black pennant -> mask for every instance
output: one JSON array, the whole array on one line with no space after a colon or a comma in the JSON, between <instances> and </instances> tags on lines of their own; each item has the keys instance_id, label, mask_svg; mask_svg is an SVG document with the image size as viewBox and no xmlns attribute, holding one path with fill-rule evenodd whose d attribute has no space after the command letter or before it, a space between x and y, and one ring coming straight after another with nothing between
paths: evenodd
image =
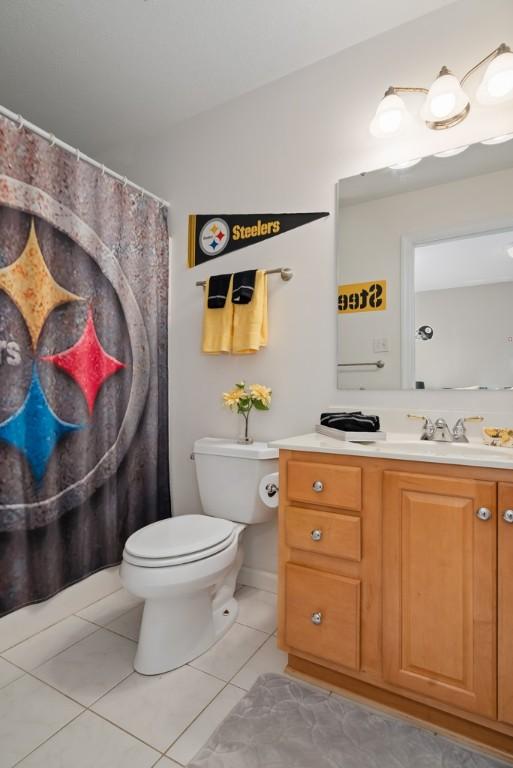
<instances>
[{"instance_id":1,"label":"black pennant","mask_svg":"<svg viewBox=\"0 0 513 768\"><path fill-rule=\"evenodd\" d=\"M309 213L255 214L227 215L223 214L189 215L189 222L188 266L193 267L225 254L271 238L308 223L328 216L329 212L313 212Z\"/></svg>"}]
</instances>

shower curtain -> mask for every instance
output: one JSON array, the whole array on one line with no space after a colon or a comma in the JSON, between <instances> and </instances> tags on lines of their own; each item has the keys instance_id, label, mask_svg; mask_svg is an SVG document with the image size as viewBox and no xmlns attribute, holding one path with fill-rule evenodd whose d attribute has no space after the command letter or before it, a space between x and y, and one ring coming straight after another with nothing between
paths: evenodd
<instances>
[{"instance_id":1,"label":"shower curtain","mask_svg":"<svg viewBox=\"0 0 513 768\"><path fill-rule=\"evenodd\" d=\"M28 130L0 116L0 615L45 599L85 576L120 561L125 540L134 530L169 515L167 343L168 239L166 212L157 201L134 190Z\"/></svg>"}]
</instances>

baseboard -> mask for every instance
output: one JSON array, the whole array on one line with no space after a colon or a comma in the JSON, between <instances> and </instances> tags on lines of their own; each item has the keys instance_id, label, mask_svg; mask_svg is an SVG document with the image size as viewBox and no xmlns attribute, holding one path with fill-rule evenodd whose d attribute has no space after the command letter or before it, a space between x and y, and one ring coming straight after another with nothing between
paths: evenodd
<instances>
[{"instance_id":1,"label":"baseboard","mask_svg":"<svg viewBox=\"0 0 513 768\"><path fill-rule=\"evenodd\" d=\"M251 568L243 566L240 571L237 579L238 583L245 586L249 586L263 590L275 593L277 592L277 574L263 570Z\"/></svg>"}]
</instances>

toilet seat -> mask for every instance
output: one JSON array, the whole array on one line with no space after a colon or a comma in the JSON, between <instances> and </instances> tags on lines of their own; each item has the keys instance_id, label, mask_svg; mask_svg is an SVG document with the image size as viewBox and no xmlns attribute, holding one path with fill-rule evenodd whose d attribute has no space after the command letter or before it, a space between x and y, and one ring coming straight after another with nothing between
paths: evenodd
<instances>
[{"instance_id":1,"label":"toilet seat","mask_svg":"<svg viewBox=\"0 0 513 768\"><path fill-rule=\"evenodd\" d=\"M228 548L235 538L240 526L228 520L200 515L183 515L158 521L137 531L129 537L125 544L123 559L131 564L149 568L170 567L195 562L209 557Z\"/></svg>"}]
</instances>

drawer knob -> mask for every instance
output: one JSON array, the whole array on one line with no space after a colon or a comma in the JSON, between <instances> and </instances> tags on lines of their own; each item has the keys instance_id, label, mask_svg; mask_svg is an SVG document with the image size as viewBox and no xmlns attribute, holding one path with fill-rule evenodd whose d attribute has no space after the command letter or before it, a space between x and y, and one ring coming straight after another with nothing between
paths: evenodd
<instances>
[{"instance_id":1,"label":"drawer knob","mask_svg":"<svg viewBox=\"0 0 513 768\"><path fill-rule=\"evenodd\" d=\"M315 542L317 542L321 540L323 535L322 530L319 529L315 529L311 531L311 539Z\"/></svg>"},{"instance_id":2,"label":"drawer knob","mask_svg":"<svg viewBox=\"0 0 513 768\"><path fill-rule=\"evenodd\" d=\"M317 480L313 483L312 487L314 491L315 492L319 493L323 491L324 489L324 485L322 481L318 480Z\"/></svg>"},{"instance_id":3,"label":"drawer knob","mask_svg":"<svg viewBox=\"0 0 513 768\"><path fill-rule=\"evenodd\" d=\"M476 516L481 520L483 521L487 521L492 518L492 513L489 508L484 507L480 507L476 512Z\"/></svg>"},{"instance_id":4,"label":"drawer knob","mask_svg":"<svg viewBox=\"0 0 513 768\"><path fill-rule=\"evenodd\" d=\"M313 612L311 616L311 622L316 625L320 625L322 622L323 617L322 616L322 612Z\"/></svg>"},{"instance_id":5,"label":"drawer knob","mask_svg":"<svg viewBox=\"0 0 513 768\"><path fill-rule=\"evenodd\" d=\"M503 520L507 523L512 524L513 522L513 509L508 509L504 511L503 516Z\"/></svg>"}]
</instances>

